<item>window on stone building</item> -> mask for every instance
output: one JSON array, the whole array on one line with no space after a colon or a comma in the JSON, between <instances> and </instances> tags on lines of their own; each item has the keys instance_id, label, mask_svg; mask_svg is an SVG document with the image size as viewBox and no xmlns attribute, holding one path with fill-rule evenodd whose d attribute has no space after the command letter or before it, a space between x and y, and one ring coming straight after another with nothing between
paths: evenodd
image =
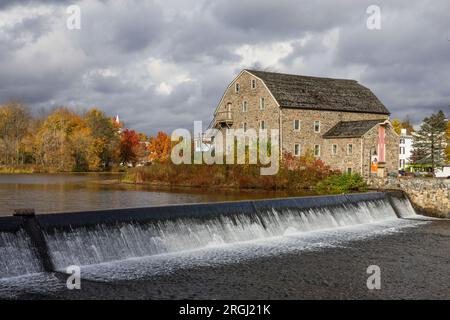
<instances>
[{"instance_id":1,"label":"window on stone building","mask_svg":"<svg viewBox=\"0 0 450 320\"><path fill-rule=\"evenodd\" d=\"M294 155L296 156L300 156L300 152L301 152L300 148L300 144L295 144L294 147Z\"/></svg>"},{"instance_id":2,"label":"window on stone building","mask_svg":"<svg viewBox=\"0 0 450 320\"><path fill-rule=\"evenodd\" d=\"M347 174L352 174L352 169L353 168L349 167L347 169Z\"/></svg>"},{"instance_id":3,"label":"window on stone building","mask_svg":"<svg viewBox=\"0 0 450 320\"><path fill-rule=\"evenodd\" d=\"M320 121L314 121L314 132L316 133L320 133Z\"/></svg>"},{"instance_id":4,"label":"window on stone building","mask_svg":"<svg viewBox=\"0 0 450 320\"><path fill-rule=\"evenodd\" d=\"M260 123L260 128L261 130L265 130L266 129L265 125L265 121L263 120L261 120Z\"/></svg>"},{"instance_id":5,"label":"window on stone building","mask_svg":"<svg viewBox=\"0 0 450 320\"><path fill-rule=\"evenodd\" d=\"M338 146L335 144L333 144L332 147L332 155L336 155L338 150Z\"/></svg>"},{"instance_id":6,"label":"window on stone building","mask_svg":"<svg viewBox=\"0 0 450 320\"><path fill-rule=\"evenodd\" d=\"M353 145L351 144L347 144L347 153L348 155L352 155L353 153Z\"/></svg>"},{"instance_id":7,"label":"window on stone building","mask_svg":"<svg viewBox=\"0 0 450 320\"><path fill-rule=\"evenodd\" d=\"M321 156L320 155L320 145L315 145L314 148L314 155L317 157Z\"/></svg>"},{"instance_id":8,"label":"window on stone building","mask_svg":"<svg viewBox=\"0 0 450 320\"><path fill-rule=\"evenodd\" d=\"M240 89L240 87L239 83L236 83L235 86L235 92L238 93L239 93Z\"/></svg>"},{"instance_id":9,"label":"window on stone building","mask_svg":"<svg viewBox=\"0 0 450 320\"><path fill-rule=\"evenodd\" d=\"M260 100L260 110L264 110L265 108L265 101L264 97L261 97Z\"/></svg>"},{"instance_id":10,"label":"window on stone building","mask_svg":"<svg viewBox=\"0 0 450 320\"><path fill-rule=\"evenodd\" d=\"M294 131L300 131L300 120L296 119L295 121L294 119Z\"/></svg>"},{"instance_id":11,"label":"window on stone building","mask_svg":"<svg viewBox=\"0 0 450 320\"><path fill-rule=\"evenodd\" d=\"M247 124L245 121L242 125L242 128L245 133L247 130Z\"/></svg>"},{"instance_id":12,"label":"window on stone building","mask_svg":"<svg viewBox=\"0 0 450 320\"><path fill-rule=\"evenodd\" d=\"M247 101L243 101L243 112L247 112L248 110L248 102Z\"/></svg>"},{"instance_id":13,"label":"window on stone building","mask_svg":"<svg viewBox=\"0 0 450 320\"><path fill-rule=\"evenodd\" d=\"M252 89L256 89L256 81L257 80L253 79L251 81L251 87Z\"/></svg>"}]
</instances>

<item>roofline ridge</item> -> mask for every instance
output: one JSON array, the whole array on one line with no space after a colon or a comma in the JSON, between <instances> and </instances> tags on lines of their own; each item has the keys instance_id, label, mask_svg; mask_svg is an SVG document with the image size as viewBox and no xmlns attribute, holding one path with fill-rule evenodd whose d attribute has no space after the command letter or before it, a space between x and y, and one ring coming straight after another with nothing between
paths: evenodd
<instances>
[{"instance_id":1,"label":"roofline ridge","mask_svg":"<svg viewBox=\"0 0 450 320\"><path fill-rule=\"evenodd\" d=\"M242 69L250 73L255 72L269 73L281 75L292 76L308 78L320 79L335 80L347 81L352 82L359 83L358 81L354 79L342 78L336 78L326 77L314 76L297 74L278 72L269 71L250 69Z\"/></svg>"}]
</instances>

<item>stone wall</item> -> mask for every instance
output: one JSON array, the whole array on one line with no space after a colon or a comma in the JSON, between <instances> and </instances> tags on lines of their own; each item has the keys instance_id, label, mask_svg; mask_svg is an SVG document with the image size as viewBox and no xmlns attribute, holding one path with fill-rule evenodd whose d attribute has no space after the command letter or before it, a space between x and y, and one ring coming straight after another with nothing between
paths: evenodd
<instances>
[{"instance_id":1,"label":"stone wall","mask_svg":"<svg viewBox=\"0 0 450 320\"><path fill-rule=\"evenodd\" d=\"M398 190L403 190L409 197L415 207L420 213L433 216L444 217L450 217L450 179L424 178L414 178L410 177L394 178L379 178L373 177L368 180L369 187L374 189L389 190L393 189Z\"/></svg>"}]
</instances>

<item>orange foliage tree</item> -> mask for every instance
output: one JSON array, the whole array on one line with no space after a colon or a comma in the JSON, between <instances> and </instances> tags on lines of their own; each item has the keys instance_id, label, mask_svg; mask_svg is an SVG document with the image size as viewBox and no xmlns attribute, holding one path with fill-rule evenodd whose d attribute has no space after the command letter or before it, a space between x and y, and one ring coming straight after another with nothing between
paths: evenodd
<instances>
[{"instance_id":1,"label":"orange foliage tree","mask_svg":"<svg viewBox=\"0 0 450 320\"><path fill-rule=\"evenodd\" d=\"M156 137L151 137L149 147L148 146L149 152L149 160L152 161L165 162L169 159L171 148L171 138L165 132L159 131Z\"/></svg>"},{"instance_id":2,"label":"orange foliage tree","mask_svg":"<svg viewBox=\"0 0 450 320\"><path fill-rule=\"evenodd\" d=\"M139 145L139 137L137 133L133 130L126 129L122 131L120 143L119 148L119 158L121 162L125 164L130 163L135 164L137 160L136 150Z\"/></svg>"}]
</instances>

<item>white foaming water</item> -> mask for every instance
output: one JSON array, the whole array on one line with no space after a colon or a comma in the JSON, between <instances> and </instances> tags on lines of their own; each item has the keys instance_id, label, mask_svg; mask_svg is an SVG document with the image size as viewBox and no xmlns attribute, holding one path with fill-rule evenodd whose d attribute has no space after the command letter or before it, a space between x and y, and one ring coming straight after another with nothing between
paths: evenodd
<instances>
[{"instance_id":1,"label":"white foaming water","mask_svg":"<svg viewBox=\"0 0 450 320\"><path fill-rule=\"evenodd\" d=\"M291 235L238 243L209 248L137 258L82 267L83 279L104 282L111 282L127 280L136 280L145 279L157 275L170 274L180 269L240 263L257 258L267 258L274 257L284 254L299 254L303 252L323 250L329 248L336 248L350 246L352 241L362 240L366 241L373 238L385 236L399 232L403 232L404 229L413 228L429 223L428 221L423 221L396 219L369 224L365 224L313 232L291 234Z\"/></svg>"},{"instance_id":2,"label":"white foaming water","mask_svg":"<svg viewBox=\"0 0 450 320\"><path fill-rule=\"evenodd\" d=\"M396 215L388 200L373 200L329 208L269 210L255 214L224 215L205 219L193 218L183 218L153 222L144 224L130 223L117 226L109 226L99 225L94 228L79 228L69 232L58 230L46 235L47 243L54 263L57 268L62 269L70 265L92 265L133 258L188 251L221 245L239 243L256 240L268 239L285 235L374 223L397 219Z\"/></svg>"},{"instance_id":3,"label":"white foaming water","mask_svg":"<svg viewBox=\"0 0 450 320\"><path fill-rule=\"evenodd\" d=\"M409 218L418 217L418 216L410 201L406 198L397 198L393 197L392 200L394 204L399 210L400 214L402 218Z\"/></svg>"},{"instance_id":4,"label":"white foaming water","mask_svg":"<svg viewBox=\"0 0 450 320\"><path fill-rule=\"evenodd\" d=\"M20 275L41 272L40 265L30 245L30 240L24 231L20 231L16 232L0 232L0 278L14 277Z\"/></svg>"},{"instance_id":5,"label":"white foaming water","mask_svg":"<svg viewBox=\"0 0 450 320\"><path fill-rule=\"evenodd\" d=\"M210 247L188 251L178 252L104 263L82 267L81 272L83 280L92 280L98 282L108 282L113 283L126 280L142 280L157 275L170 274L180 269L239 263L257 258L264 257L268 258L282 254L289 253L301 254L304 252L351 246L351 242L357 240L367 240L377 237L397 233L409 228L414 228L429 223L428 221L394 219L375 223L358 225L313 232L299 233L277 237ZM22 294L46 294L66 290L65 278L59 280L54 274L41 273L3 279L0 279L0 299L20 298Z\"/></svg>"}]
</instances>

